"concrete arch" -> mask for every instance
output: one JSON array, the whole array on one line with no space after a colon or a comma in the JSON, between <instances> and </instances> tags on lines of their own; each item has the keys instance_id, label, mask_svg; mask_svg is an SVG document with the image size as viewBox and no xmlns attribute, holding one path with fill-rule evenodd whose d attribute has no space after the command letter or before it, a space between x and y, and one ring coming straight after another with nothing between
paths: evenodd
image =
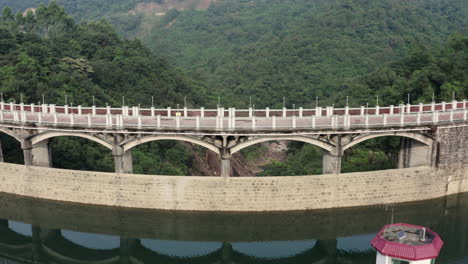
<instances>
[{"instance_id":1,"label":"concrete arch","mask_svg":"<svg viewBox=\"0 0 468 264\"><path fill-rule=\"evenodd\" d=\"M17 141L21 143L22 141L22 140L19 136L12 132L7 129L3 128L4 127L0 127L0 132L1 132L7 135L12 137L17 140Z\"/></svg>"},{"instance_id":2,"label":"concrete arch","mask_svg":"<svg viewBox=\"0 0 468 264\"><path fill-rule=\"evenodd\" d=\"M103 140L93 136L83 133L65 132L53 131L51 132L47 132L41 133L32 137L31 140L32 145L34 145L44 140L56 137L65 136L78 137L85 138L100 144L107 148L111 150L113 149L113 145Z\"/></svg>"},{"instance_id":3,"label":"concrete arch","mask_svg":"<svg viewBox=\"0 0 468 264\"><path fill-rule=\"evenodd\" d=\"M433 139L427 136L420 133L414 132L387 132L385 133L380 133L361 135L359 136L354 140L347 144L343 146L342 150L344 151L354 146L355 145L370 139L381 137L390 136L396 136L409 138L417 141L429 146L433 143Z\"/></svg>"},{"instance_id":4,"label":"concrete arch","mask_svg":"<svg viewBox=\"0 0 468 264\"><path fill-rule=\"evenodd\" d=\"M220 153L219 149L215 146L204 141L197 139L189 137L179 136L168 136L154 135L150 135L152 136L147 136L129 141L122 145L125 152L137 146L148 142L155 141L166 140L183 141L192 143L198 145L202 146L218 154L220 154Z\"/></svg>"},{"instance_id":5,"label":"concrete arch","mask_svg":"<svg viewBox=\"0 0 468 264\"><path fill-rule=\"evenodd\" d=\"M319 140L307 137L301 136L289 136L273 137L269 136L271 137L264 137L246 141L239 144L231 148L231 154L233 154L247 147L260 143L270 141L281 140L294 141L298 141L308 143L321 148L329 152L333 150L334 146L331 145Z\"/></svg>"}]
</instances>

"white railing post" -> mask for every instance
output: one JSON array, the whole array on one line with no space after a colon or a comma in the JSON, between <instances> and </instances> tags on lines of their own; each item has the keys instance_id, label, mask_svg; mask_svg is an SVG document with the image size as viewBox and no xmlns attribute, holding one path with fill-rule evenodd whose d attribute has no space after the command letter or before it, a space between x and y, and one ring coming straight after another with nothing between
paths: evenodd
<instances>
[{"instance_id":1,"label":"white railing post","mask_svg":"<svg viewBox=\"0 0 468 264\"><path fill-rule=\"evenodd\" d=\"M219 116L219 128L222 130L224 126L224 116Z\"/></svg>"},{"instance_id":2,"label":"white railing post","mask_svg":"<svg viewBox=\"0 0 468 264\"><path fill-rule=\"evenodd\" d=\"M38 117L38 125L41 125L42 123L42 112L39 112L37 113Z\"/></svg>"},{"instance_id":3,"label":"white railing post","mask_svg":"<svg viewBox=\"0 0 468 264\"><path fill-rule=\"evenodd\" d=\"M272 129L274 129L275 131L276 127L276 116L274 116L276 115L272 116Z\"/></svg>"},{"instance_id":4,"label":"white railing post","mask_svg":"<svg viewBox=\"0 0 468 264\"><path fill-rule=\"evenodd\" d=\"M151 113L151 117L154 117L155 115L155 108L153 107L152 106L150 111Z\"/></svg>"},{"instance_id":5,"label":"white railing post","mask_svg":"<svg viewBox=\"0 0 468 264\"><path fill-rule=\"evenodd\" d=\"M346 106L345 109L345 115L349 115L349 106Z\"/></svg>"},{"instance_id":6,"label":"white railing post","mask_svg":"<svg viewBox=\"0 0 468 264\"><path fill-rule=\"evenodd\" d=\"M184 117L187 117L188 116L188 112L187 107L184 107L183 109Z\"/></svg>"},{"instance_id":7,"label":"white railing post","mask_svg":"<svg viewBox=\"0 0 468 264\"><path fill-rule=\"evenodd\" d=\"M167 117L171 117L171 107L167 107Z\"/></svg>"},{"instance_id":8,"label":"white railing post","mask_svg":"<svg viewBox=\"0 0 468 264\"><path fill-rule=\"evenodd\" d=\"M5 110L5 104L2 100L0 103L0 110L3 111Z\"/></svg>"},{"instance_id":9,"label":"white railing post","mask_svg":"<svg viewBox=\"0 0 468 264\"><path fill-rule=\"evenodd\" d=\"M407 113L411 113L411 104L408 103L407 106Z\"/></svg>"},{"instance_id":10,"label":"white railing post","mask_svg":"<svg viewBox=\"0 0 468 264\"><path fill-rule=\"evenodd\" d=\"M255 130L256 128L256 123L255 116L252 116L252 120L251 118L252 122L252 129Z\"/></svg>"},{"instance_id":11,"label":"white railing post","mask_svg":"<svg viewBox=\"0 0 468 264\"><path fill-rule=\"evenodd\" d=\"M403 127L404 125L404 120L405 114L403 113L401 113L400 118L400 126Z\"/></svg>"},{"instance_id":12,"label":"white railing post","mask_svg":"<svg viewBox=\"0 0 468 264\"><path fill-rule=\"evenodd\" d=\"M96 107L94 104L92 107L92 116L95 116L96 114Z\"/></svg>"},{"instance_id":13,"label":"white railing post","mask_svg":"<svg viewBox=\"0 0 468 264\"><path fill-rule=\"evenodd\" d=\"M106 106L106 113L107 115L111 115L111 108L108 104L108 106Z\"/></svg>"},{"instance_id":14,"label":"white railing post","mask_svg":"<svg viewBox=\"0 0 468 264\"><path fill-rule=\"evenodd\" d=\"M422 113L423 111L423 103L419 103L419 112Z\"/></svg>"},{"instance_id":15,"label":"white railing post","mask_svg":"<svg viewBox=\"0 0 468 264\"><path fill-rule=\"evenodd\" d=\"M360 115L363 116L365 115L365 108L366 107L362 106L360 108Z\"/></svg>"},{"instance_id":16,"label":"white railing post","mask_svg":"<svg viewBox=\"0 0 468 264\"><path fill-rule=\"evenodd\" d=\"M203 107L201 107L200 110L200 117L203 118L204 118L205 114L204 112L205 108Z\"/></svg>"},{"instance_id":17,"label":"white railing post","mask_svg":"<svg viewBox=\"0 0 468 264\"><path fill-rule=\"evenodd\" d=\"M78 105L78 115L82 115L82 106L80 105Z\"/></svg>"},{"instance_id":18,"label":"white railing post","mask_svg":"<svg viewBox=\"0 0 468 264\"><path fill-rule=\"evenodd\" d=\"M270 110L268 106L265 111L266 111L266 114L265 114L267 118L270 117Z\"/></svg>"},{"instance_id":19,"label":"white railing post","mask_svg":"<svg viewBox=\"0 0 468 264\"><path fill-rule=\"evenodd\" d=\"M156 118L157 122L157 129L160 129L161 127L161 115L158 114Z\"/></svg>"},{"instance_id":20,"label":"white railing post","mask_svg":"<svg viewBox=\"0 0 468 264\"><path fill-rule=\"evenodd\" d=\"M249 118L252 118L253 116L253 111L251 107L249 107Z\"/></svg>"},{"instance_id":21,"label":"white railing post","mask_svg":"<svg viewBox=\"0 0 468 264\"><path fill-rule=\"evenodd\" d=\"M18 113L19 112L15 111L13 113L13 120L14 122L18 122L19 120Z\"/></svg>"},{"instance_id":22,"label":"white railing post","mask_svg":"<svg viewBox=\"0 0 468 264\"><path fill-rule=\"evenodd\" d=\"M434 111L432 116L432 120L433 124L437 124L438 122L438 115L439 111Z\"/></svg>"},{"instance_id":23,"label":"white railing post","mask_svg":"<svg viewBox=\"0 0 468 264\"><path fill-rule=\"evenodd\" d=\"M46 104L42 104L42 111L43 113L47 113L48 112L47 109L48 108Z\"/></svg>"},{"instance_id":24,"label":"white railing post","mask_svg":"<svg viewBox=\"0 0 468 264\"><path fill-rule=\"evenodd\" d=\"M387 126L387 114L383 114L383 125L384 127Z\"/></svg>"},{"instance_id":25,"label":"white railing post","mask_svg":"<svg viewBox=\"0 0 468 264\"><path fill-rule=\"evenodd\" d=\"M453 122L454 116L454 112L452 109L450 112L450 122Z\"/></svg>"},{"instance_id":26,"label":"white railing post","mask_svg":"<svg viewBox=\"0 0 468 264\"><path fill-rule=\"evenodd\" d=\"M284 119L287 115L286 110L287 112L286 107L283 107L282 110L282 115Z\"/></svg>"},{"instance_id":27,"label":"white railing post","mask_svg":"<svg viewBox=\"0 0 468 264\"><path fill-rule=\"evenodd\" d=\"M334 111L332 106L327 106L326 110L326 114L328 117L333 116L333 111Z\"/></svg>"},{"instance_id":28,"label":"white railing post","mask_svg":"<svg viewBox=\"0 0 468 264\"><path fill-rule=\"evenodd\" d=\"M369 128L369 116L367 113L365 116L365 127L368 128Z\"/></svg>"},{"instance_id":29,"label":"white railing post","mask_svg":"<svg viewBox=\"0 0 468 264\"><path fill-rule=\"evenodd\" d=\"M141 115L138 115L137 117L138 129L141 129L142 127L142 119Z\"/></svg>"},{"instance_id":30,"label":"white railing post","mask_svg":"<svg viewBox=\"0 0 468 264\"><path fill-rule=\"evenodd\" d=\"M315 129L316 127L316 117L314 114L312 117L312 128Z\"/></svg>"},{"instance_id":31,"label":"white railing post","mask_svg":"<svg viewBox=\"0 0 468 264\"><path fill-rule=\"evenodd\" d=\"M4 113L3 109L0 109L0 121L3 122L4 121L4 117L3 113Z\"/></svg>"},{"instance_id":32,"label":"white railing post","mask_svg":"<svg viewBox=\"0 0 468 264\"><path fill-rule=\"evenodd\" d=\"M30 112L33 113L35 112L35 105L34 104L30 104Z\"/></svg>"},{"instance_id":33,"label":"white railing post","mask_svg":"<svg viewBox=\"0 0 468 264\"><path fill-rule=\"evenodd\" d=\"M390 105L389 115L390 113L390 115L394 115L394 105Z\"/></svg>"},{"instance_id":34,"label":"white railing post","mask_svg":"<svg viewBox=\"0 0 468 264\"><path fill-rule=\"evenodd\" d=\"M322 107L316 107L315 114L315 116L322 116Z\"/></svg>"},{"instance_id":35,"label":"white railing post","mask_svg":"<svg viewBox=\"0 0 468 264\"><path fill-rule=\"evenodd\" d=\"M444 101L440 104L442 104L442 110L440 110L444 112L446 109L446 102Z\"/></svg>"},{"instance_id":36,"label":"white railing post","mask_svg":"<svg viewBox=\"0 0 468 264\"><path fill-rule=\"evenodd\" d=\"M88 113L87 118L88 127L92 127L92 121L91 114L89 114Z\"/></svg>"},{"instance_id":37,"label":"white railing post","mask_svg":"<svg viewBox=\"0 0 468 264\"><path fill-rule=\"evenodd\" d=\"M468 112L467 109L464 109L463 112L463 120L466 121L467 120L467 116Z\"/></svg>"},{"instance_id":38,"label":"white railing post","mask_svg":"<svg viewBox=\"0 0 468 264\"><path fill-rule=\"evenodd\" d=\"M456 110L458 107L458 101L457 100L453 100L452 103L452 110Z\"/></svg>"},{"instance_id":39,"label":"white railing post","mask_svg":"<svg viewBox=\"0 0 468 264\"><path fill-rule=\"evenodd\" d=\"M58 122L58 118L57 113L53 113L54 126L57 126Z\"/></svg>"},{"instance_id":40,"label":"white railing post","mask_svg":"<svg viewBox=\"0 0 468 264\"><path fill-rule=\"evenodd\" d=\"M431 112L434 112L435 110L435 102L431 102Z\"/></svg>"},{"instance_id":41,"label":"white railing post","mask_svg":"<svg viewBox=\"0 0 468 264\"><path fill-rule=\"evenodd\" d=\"M74 125L74 114L72 113L69 115L70 119L70 126L73 127Z\"/></svg>"},{"instance_id":42,"label":"white railing post","mask_svg":"<svg viewBox=\"0 0 468 264\"><path fill-rule=\"evenodd\" d=\"M24 104L22 103L20 103L20 111L22 111L23 113L24 109Z\"/></svg>"},{"instance_id":43,"label":"white railing post","mask_svg":"<svg viewBox=\"0 0 468 264\"><path fill-rule=\"evenodd\" d=\"M66 116L69 112L69 106L68 105L64 105L64 114L66 114Z\"/></svg>"},{"instance_id":44,"label":"white railing post","mask_svg":"<svg viewBox=\"0 0 468 264\"><path fill-rule=\"evenodd\" d=\"M199 130L200 128L200 116L196 116L196 130Z\"/></svg>"},{"instance_id":45,"label":"white railing post","mask_svg":"<svg viewBox=\"0 0 468 264\"><path fill-rule=\"evenodd\" d=\"M347 130L351 129L350 128L350 115L348 114L347 113L344 117L344 128Z\"/></svg>"},{"instance_id":46,"label":"white railing post","mask_svg":"<svg viewBox=\"0 0 468 264\"><path fill-rule=\"evenodd\" d=\"M26 112L22 111L21 114L21 121L23 124L27 122L27 119Z\"/></svg>"},{"instance_id":47,"label":"white railing post","mask_svg":"<svg viewBox=\"0 0 468 264\"><path fill-rule=\"evenodd\" d=\"M380 115L380 106L377 105L375 108L375 115Z\"/></svg>"},{"instance_id":48,"label":"white railing post","mask_svg":"<svg viewBox=\"0 0 468 264\"><path fill-rule=\"evenodd\" d=\"M466 102L467 102L465 98L462 102L463 103L463 107L461 108L466 109Z\"/></svg>"},{"instance_id":49,"label":"white railing post","mask_svg":"<svg viewBox=\"0 0 468 264\"><path fill-rule=\"evenodd\" d=\"M299 107L299 117L302 118L303 116L303 107Z\"/></svg>"},{"instance_id":50,"label":"white railing post","mask_svg":"<svg viewBox=\"0 0 468 264\"><path fill-rule=\"evenodd\" d=\"M293 115L292 122L292 128L295 129L296 127L296 117L297 116Z\"/></svg>"},{"instance_id":51,"label":"white railing post","mask_svg":"<svg viewBox=\"0 0 468 264\"><path fill-rule=\"evenodd\" d=\"M176 129L180 129L180 115L178 114L176 114Z\"/></svg>"},{"instance_id":52,"label":"white railing post","mask_svg":"<svg viewBox=\"0 0 468 264\"><path fill-rule=\"evenodd\" d=\"M417 114L417 125L420 125L421 123L421 114L419 111Z\"/></svg>"}]
</instances>

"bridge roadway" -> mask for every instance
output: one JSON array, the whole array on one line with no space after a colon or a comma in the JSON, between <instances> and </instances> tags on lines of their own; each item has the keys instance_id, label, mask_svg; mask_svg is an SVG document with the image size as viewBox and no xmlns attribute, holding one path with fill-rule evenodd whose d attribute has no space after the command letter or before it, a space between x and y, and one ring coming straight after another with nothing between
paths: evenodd
<instances>
[{"instance_id":1,"label":"bridge roadway","mask_svg":"<svg viewBox=\"0 0 468 264\"><path fill-rule=\"evenodd\" d=\"M90 139L112 150L115 160L115 169L117 173L132 173L132 162L131 149L143 143L158 140L178 140L200 145L219 154L221 162L221 176L226 177L231 175L230 158L235 152L252 145L271 140L295 140L312 144L324 150L323 165L323 173L328 174L341 173L341 158L345 150L368 139L385 136L399 136L403 138L399 164L400 168L419 166L434 166L434 135L437 126L456 123L465 123L468 115L467 100L459 101L425 104L381 107L337 108L331 107L307 109L302 108L294 109L237 109L233 108L203 109L176 109L168 108L164 109L132 107L124 106L120 108L103 107L59 106L52 104L35 105L31 104L17 104L0 102L0 131L13 137L20 142L24 152L25 164L46 167L51 167L51 157L48 145L49 139L60 136L74 136Z\"/></svg>"}]
</instances>

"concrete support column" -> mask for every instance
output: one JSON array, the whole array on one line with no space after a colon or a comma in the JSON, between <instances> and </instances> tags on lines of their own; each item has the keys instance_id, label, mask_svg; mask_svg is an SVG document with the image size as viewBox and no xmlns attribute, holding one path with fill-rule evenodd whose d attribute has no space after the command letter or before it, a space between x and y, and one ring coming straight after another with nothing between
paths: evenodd
<instances>
[{"instance_id":1,"label":"concrete support column","mask_svg":"<svg viewBox=\"0 0 468 264\"><path fill-rule=\"evenodd\" d=\"M114 146L112 153L114 157L115 167L115 172L118 173L122 173L129 174L133 173L133 163L132 154L130 150L126 151L124 151L122 147L118 146Z\"/></svg>"},{"instance_id":2,"label":"concrete support column","mask_svg":"<svg viewBox=\"0 0 468 264\"><path fill-rule=\"evenodd\" d=\"M225 147L224 146L221 150L221 156L220 154L221 162L221 172L220 172L222 177L230 177L231 175L231 155L230 150Z\"/></svg>"},{"instance_id":3,"label":"concrete support column","mask_svg":"<svg viewBox=\"0 0 468 264\"><path fill-rule=\"evenodd\" d=\"M342 155L333 154L327 151L323 151L323 174L339 174L341 171L341 163Z\"/></svg>"},{"instance_id":4,"label":"concrete support column","mask_svg":"<svg viewBox=\"0 0 468 264\"><path fill-rule=\"evenodd\" d=\"M22 144L25 165L30 166L48 167L52 167L52 161L50 147L49 140L44 140L34 145L33 146L30 140L25 140Z\"/></svg>"},{"instance_id":5,"label":"concrete support column","mask_svg":"<svg viewBox=\"0 0 468 264\"><path fill-rule=\"evenodd\" d=\"M323 153L323 174L337 174L341 173L341 165L343 153L341 145L341 135L334 135L336 136L332 136L331 140L336 144L336 147L329 152L329 151L324 150Z\"/></svg>"},{"instance_id":6,"label":"concrete support column","mask_svg":"<svg viewBox=\"0 0 468 264\"><path fill-rule=\"evenodd\" d=\"M432 151L433 147L432 145L427 145L418 141L407 138L402 137L400 141L400 149L398 161L398 168L406 168L422 166L431 166L435 165Z\"/></svg>"}]
</instances>

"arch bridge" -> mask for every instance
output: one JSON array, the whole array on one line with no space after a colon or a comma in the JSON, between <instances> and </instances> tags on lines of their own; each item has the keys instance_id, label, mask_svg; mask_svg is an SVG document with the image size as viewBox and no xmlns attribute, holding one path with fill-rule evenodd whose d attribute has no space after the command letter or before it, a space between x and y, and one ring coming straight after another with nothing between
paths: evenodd
<instances>
[{"instance_id":1,"label":"arch bridge","mask_svg":"<svg viewBox=\"0 0 468 264\"><path fill-rule=\"evenodd\" d=\"M459 124L465 125L468 113L467 101L459 101L425 104L350 108L318 107L310 109L299 108L295 109L244 109L226 108L208 109L168 108L164 109L132 107L124 106L117 108L105 107L59 106L52 104L19 104L0 102L0 131L18 140L23 150L26 165L51 167L49 140L54 137L67 136L86 138L112 150L115 162L116 173L132 173L132 159L131 150L135 147L150 141L167 140L183 141L202 146L218 154L221 162L221 176L229 177L231 173L230 161L232 154L257 143L275 140L299 141L314 145L323 150L323 174L340 174L342 157L345 150L369 139L387 136L397 136L403 138L399 159L399 168L419 166L437 166L437 146L436 133L439 126ZM0 150L0 161L4 160Z\"/></svg>"}]
</instances>

